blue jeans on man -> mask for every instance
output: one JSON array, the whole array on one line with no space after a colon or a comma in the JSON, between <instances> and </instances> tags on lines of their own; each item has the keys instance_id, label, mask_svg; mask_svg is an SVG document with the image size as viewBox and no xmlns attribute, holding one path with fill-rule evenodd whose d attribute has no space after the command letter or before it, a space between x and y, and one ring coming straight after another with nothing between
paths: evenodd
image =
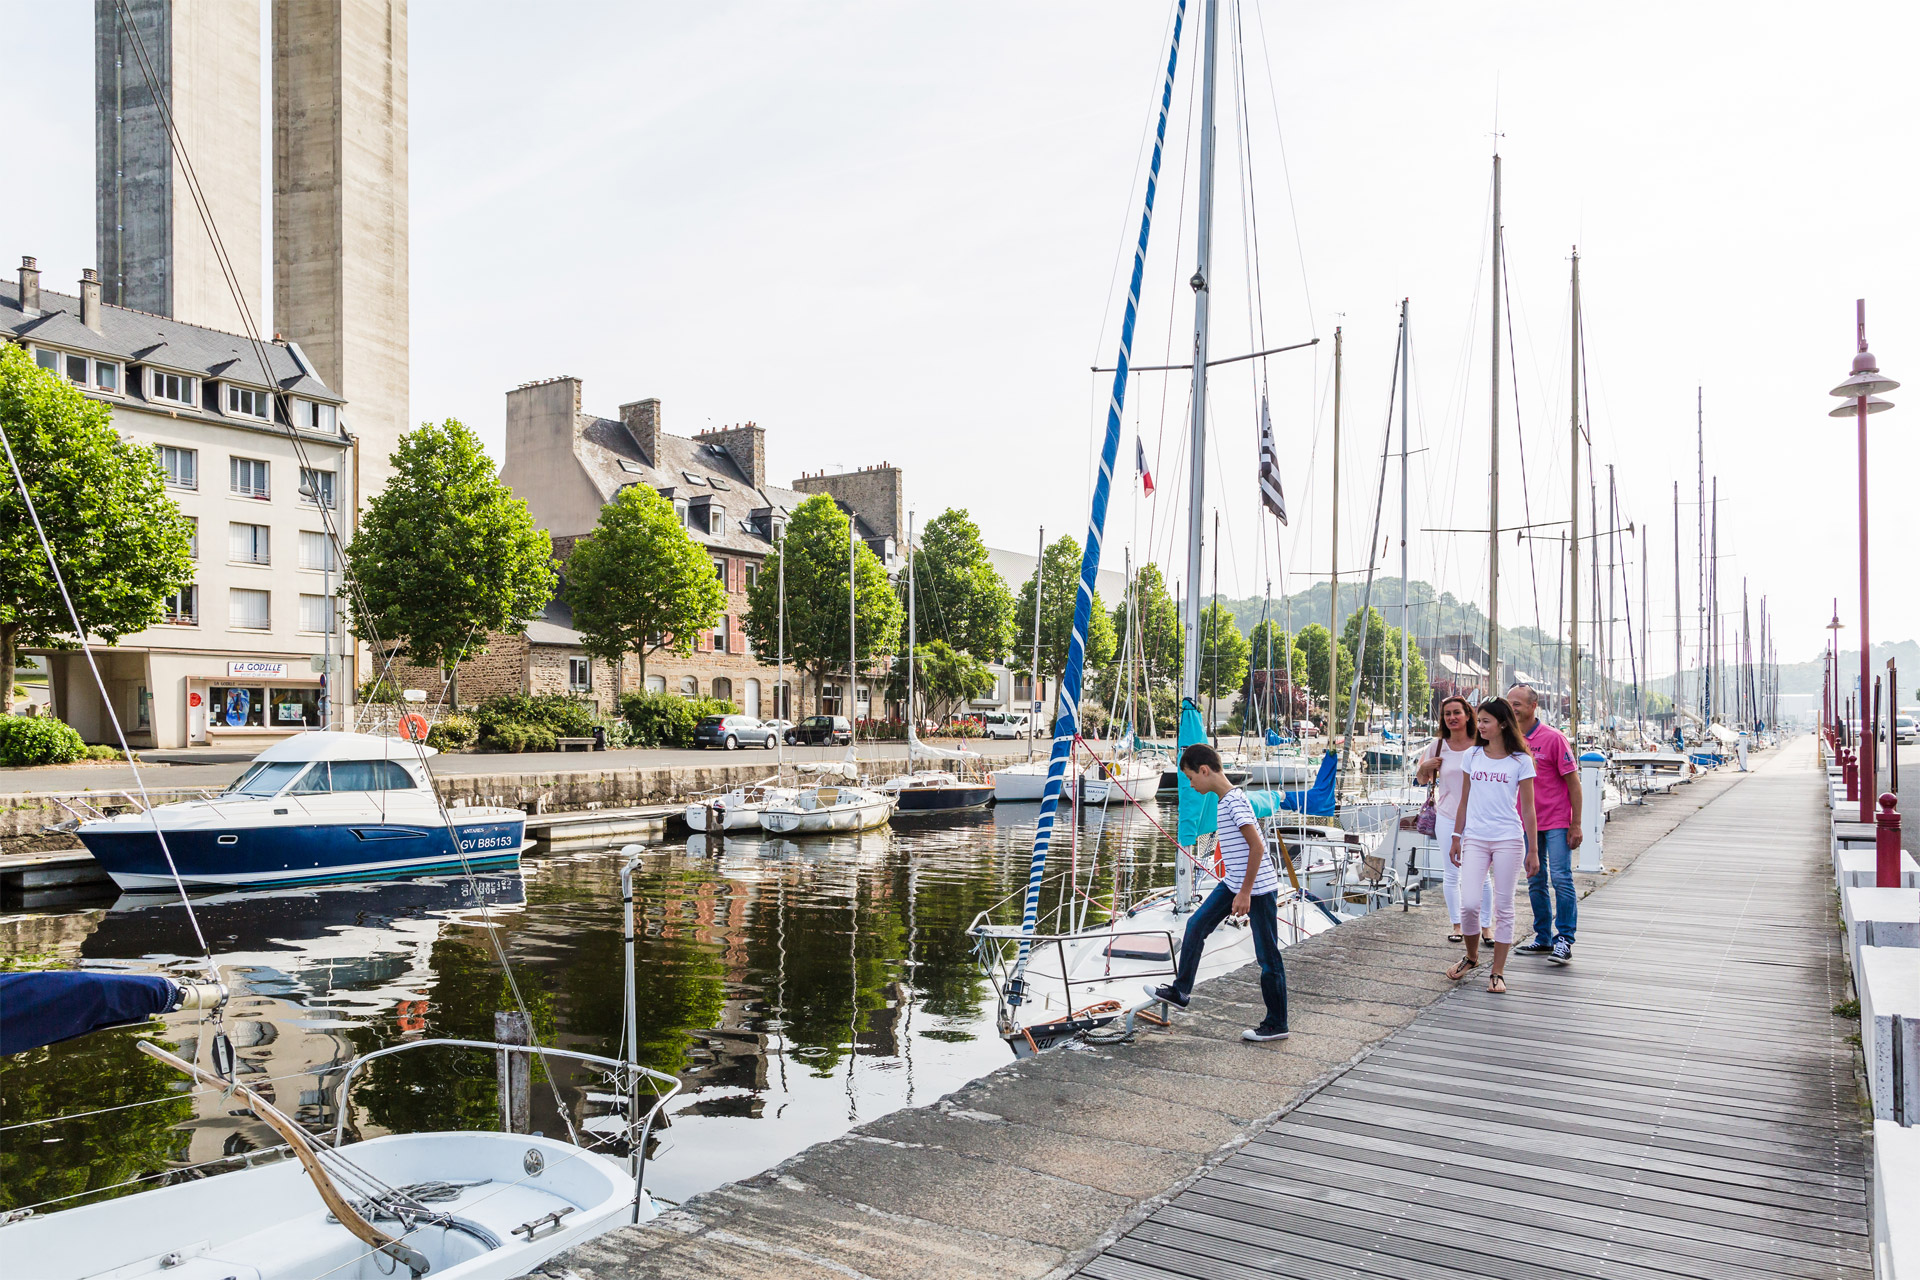
<instances>
[{"instance_id":1,"label":"blue jeans on man","mask_svg":"<svg viewBox=\"0 0 1920 1280\"><path fill-rule=\"evenodd\" d=\"M1263 1024L1282 1031L1288 1027L1287 992L1277 925L1277 892L1251 895L1248 920L1253 933L1255 954L1260 970L1260 986L1267 1013ZM1183 999L1192 993L1206 939L1229 916L1236 890L1223 883L1217 885L1189 919L1181 944L1178 965L1172 985Z\"/></svg>"},{"instance_id":2,"label":"blue jeans on man","mask_svg":"<svg viewBox=\"0 0 1920 1280\"><path fill-rule=\"evenodd\" d=\"M1570 946L1574 940L1577 922L1577 893L1573 878L1572 856L1566 827L1538 830L1538 869L1527 878L1536 944L1548 948L1557 939L1564 939Z\"/></svg>"}]
</instances>

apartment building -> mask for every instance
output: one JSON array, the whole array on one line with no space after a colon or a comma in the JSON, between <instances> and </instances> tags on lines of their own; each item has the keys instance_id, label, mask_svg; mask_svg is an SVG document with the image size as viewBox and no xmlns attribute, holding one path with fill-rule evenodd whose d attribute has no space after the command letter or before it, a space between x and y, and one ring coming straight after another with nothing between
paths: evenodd
<instances>
[{"instance_id":1,"label":"apartment building","mask_svg":"<svg viewBox=\"0 0 1920 1280\"><path fill-rule=\"evenodd\" d=\"M166 620L98 651L112 709L135 747L160 748L213 744L260 748L278 737L324 724L323 699L333 695L335 723L353 688L353 662L341 659L342 612L332 594L339 581L332 528L342 543L350 538L358 498L355 442L346 429L343 399L322 381L297 344L279 341L255 345L240 335L103 303L97 272L87 269L74 296L42 288L36 261L23 257L17 282L0 282L0 337L26 347L41 367L65 378L110 410L114 427L128 438L151 446L166 473L169 495L195 523L195 582L169 601ZM82 653L34 650L48 663L53 711L93 743L112 740L111 723ZM336 677L321 672L330 651L341 668Z\"/></svg>"}]
</instances>

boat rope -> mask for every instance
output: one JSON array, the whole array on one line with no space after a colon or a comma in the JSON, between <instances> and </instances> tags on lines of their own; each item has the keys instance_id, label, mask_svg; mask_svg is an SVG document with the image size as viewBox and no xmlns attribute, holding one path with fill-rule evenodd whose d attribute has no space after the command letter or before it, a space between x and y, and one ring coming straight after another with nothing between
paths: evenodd
<instances>
[{"instance_id":1,"label":"boat rope","mask_svg":"<svg viewBox=\"0 0 1920 1280\"><path fill-rule=\"evenodd\" d=\"M107 690L86 628L77 610L4 424L0 424L0 448L4 449L7 462L78 640L113 732L132 771L143 809L152 819L154 834L203 956L209 981L219 985L222 979L185 886L145 784L144 776L128 742L116 707ZM217 1027L220 1021L217 1005L209 1018Z\"/></svg>"},{"instance_id":2,"label":"boat rope","mask_svg":"<svg viewBox=\"0 0 1920 1280\"><path fill-rule=\"evenodd\" d=\"M1037 926L1041 886L1070 751L1078 732L1079 704L1095 582L1100 562L1106 516L1121 430L1128 374L1156 195L1163 156L1186 0L1176 0L1177 4L1139 230L1131 272L1120 341L1076 598L1065 666L1060 681L1055 734L1035 833L1022 919L1023 931L1031 936ZM1024 976L1032 945L1023 941L1008 987L1008 999L1016 1006L1024 1000Z\"/></svg>"}]
</instances>

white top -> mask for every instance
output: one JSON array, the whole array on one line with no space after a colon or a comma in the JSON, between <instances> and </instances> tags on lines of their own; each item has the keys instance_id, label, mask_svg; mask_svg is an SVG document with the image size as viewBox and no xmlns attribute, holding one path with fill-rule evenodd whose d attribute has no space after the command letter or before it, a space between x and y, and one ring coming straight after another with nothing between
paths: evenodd
<instances>
[{"instance_id":1,"label":"white top","mask_svg":"<svg viewBox=\"0 0 1920 1280\"><path fill-rule=\"evenodd\" d=\"M1233 892L1238 892L1246 873L1249 848L1241 828L1244 824L1257 826L1256 816L1244 792L1234 787L1219 802L1217 813L1217 852L1223 867L1223 881ZM1254 894L1276 893L1278 889L1278 880L1270 860L1262 858L1250 892Z\"/></svg>"},{"instance_id":2,"label":"white top","mask_svg":"<svg viewBox=\"0 0 1920 1280\"><path fill-rule=\"evenodd\" d=\"M1436 835L1444 838L1451 833L1458 810L1464 783L1466 760L1477 747L1471 746L1455 750L1442 739L1438 751L1439 766L1435 789Z\"/></svg>"},{"instance_id":3,"label":"white top","mask_svg":"<svg viewBox=\"0 0 1920 1280\"><path fill-rule=\"evenodd\" d=\"M437 749L398 738L352 732L316 730L293 735L268 747L255 757L256 761L368 760L394 760L402 762L418 762L423 755L430 757L439 753Z\"/></svg>"},{"instance_id":4,"label":"white top","mask_svg":"<svg viewBox=\"0 0 1920 1280\"><path fill-rule=\"evenodd\" d=\"M1459 832L1463 837L1481 840L1525 839L1525 830L1517 809L1520 782L1537 776L1532 755L1515 752L1498 761L1488 757L1484 749L1476 746L1467 753L1465 764L1466 777L1470 782L1464 828Z\"/></svg>"}]
</instances>

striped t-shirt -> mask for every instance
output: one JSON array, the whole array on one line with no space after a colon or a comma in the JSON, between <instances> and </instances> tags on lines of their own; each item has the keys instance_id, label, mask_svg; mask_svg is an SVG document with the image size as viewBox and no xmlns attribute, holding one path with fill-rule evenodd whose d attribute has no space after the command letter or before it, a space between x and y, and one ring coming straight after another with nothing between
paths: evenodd
<instances>
[{"instance_id":1,"label":"striped t-shirt","mask_svg":"<svg viewBox=\"0 0 1920 1280\"><path fill-rule=\"evenodd\" d=\"M1233 891L1238 892L1245 875L1249 850L1241 826L1257 824L1256 816L1248 799L1241 789L1234 788L1221 798L1217 812L1217 851L1223 866L1223 882ZM1275 893L1278 889L1278 881L1270 860L1263 857L1250 892L1256 894Z\"/></svg>"}]
</instances>

